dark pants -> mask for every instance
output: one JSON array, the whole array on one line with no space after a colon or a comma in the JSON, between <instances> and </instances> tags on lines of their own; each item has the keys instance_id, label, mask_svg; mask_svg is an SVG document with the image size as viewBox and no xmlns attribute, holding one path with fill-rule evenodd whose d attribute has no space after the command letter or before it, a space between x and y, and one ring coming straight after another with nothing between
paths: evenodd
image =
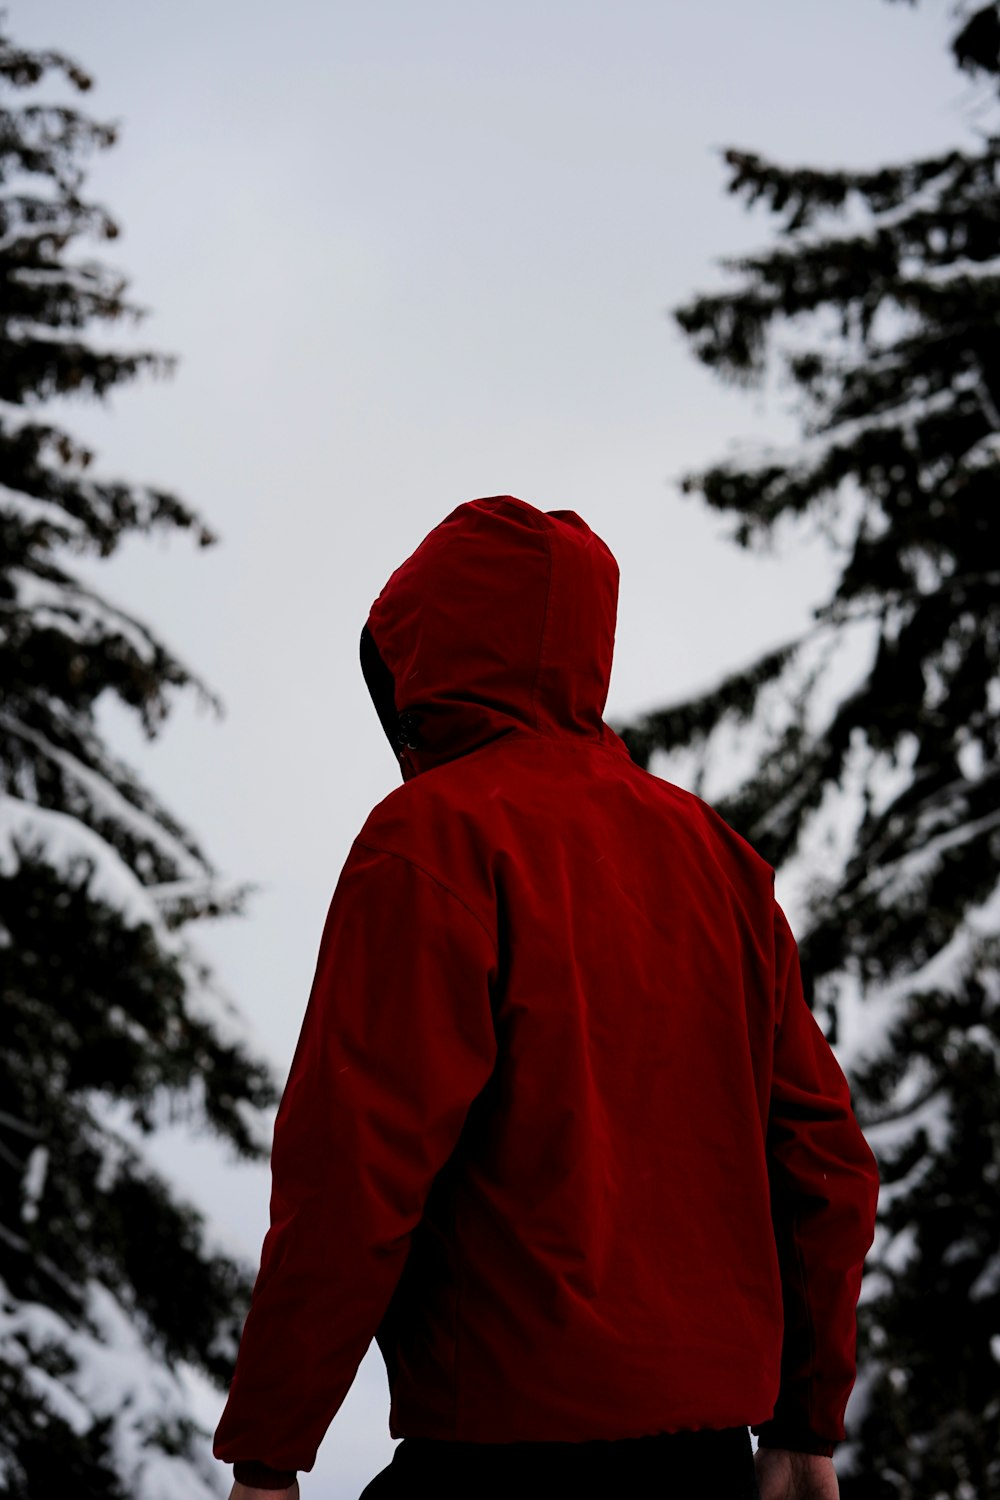
<instances>
[{"instance_id":1,"label":"dark pants","mask_svg":"<svg viewBox=\"0 0 1000 1500\"><path fill-rule=\"evenodd\" d=\"M669 1500L759 1500L749 1430L743 1427L716 1431L681 1432L618 1440L571 1443L525 1442L506 1444L479 1444L408 1438L397 1445L391 1464L375 1476L362 1493L361 1500L400 1500L426 1496L438 1500L549 1500L592 1493L613 1497L647 1497Z\"/></svg>"}]
</instances>

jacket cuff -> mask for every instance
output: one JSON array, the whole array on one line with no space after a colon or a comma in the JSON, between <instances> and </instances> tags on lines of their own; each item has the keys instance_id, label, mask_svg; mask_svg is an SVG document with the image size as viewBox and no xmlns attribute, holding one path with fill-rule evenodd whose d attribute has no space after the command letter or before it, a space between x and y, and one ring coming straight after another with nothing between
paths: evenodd
<instances>
[{"instance_id":1,"label":"jacket cuff","mask_svg":"<svg viewBox=\"0 0 1000 1500\"><path fill-rule=\"evenodd\" d=\"M788 1451L814 1454L829 1457L833 1455L835 1443L816 1434L808 1426L785 1419L775 1419L752 1427L751 1431L757 1436L759 1448L778 1448Z\"/></svg>"},{"instance_id":2,"label":"jacket cuff","mask_svg":"<svg viewBox=\"0 0 1000 1500\"><path fill-rule=\"evenodd\" d=\"M238 1460L233 1465L234 1480L249 1487L274 1490L286 1489L294 1483L297 1477L297 1471L273 1469L258 1460Z\"/></svg>"}]
</instances>

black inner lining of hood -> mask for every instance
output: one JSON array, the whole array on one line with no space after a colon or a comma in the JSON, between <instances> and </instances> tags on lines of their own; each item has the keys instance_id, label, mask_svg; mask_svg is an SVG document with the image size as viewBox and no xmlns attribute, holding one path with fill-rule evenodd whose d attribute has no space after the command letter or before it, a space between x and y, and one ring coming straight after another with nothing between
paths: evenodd
<instances>
[{"instance_id":1,"label":"black inner lining of hood","mask_svg":"<svg viewBox=\"0 0 1000 1500\"><path fill-rule=\"evenodd\" d=\"M360 662L363 675L374 706L395 758L399 759L399 719L395 704L393 677L381 656L366 623L361 633L360 642Z\"/></svg>"}]
</instances>

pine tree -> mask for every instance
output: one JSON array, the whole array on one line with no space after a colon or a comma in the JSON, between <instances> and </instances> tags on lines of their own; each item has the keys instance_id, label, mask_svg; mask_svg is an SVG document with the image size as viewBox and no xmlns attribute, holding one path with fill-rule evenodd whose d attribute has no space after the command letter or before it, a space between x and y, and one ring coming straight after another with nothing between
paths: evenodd
<instances>
[{"instance_id":1,"label":"pine tree","mask_svg":"<svg viewBox=\"0 0 1000 1500\"><path fill-rule=\"evenodd\" d=\"M109 214L80 196L87 153L113 144L114 130L70 108L38 102L34 87L51 75L84 92L91 81L73 61L55 51L30 52L13 45L0 19L0 351L0 966L3 1048L0 1057L0 1496L15 1500L81 1495L108 1500L217 1494L224 1477L210 1455L210 1437L193 1422L185 1369L201 1371L222 1389L228 1384L252 1282L248 1269L209 1249L203 1219L150 1165L144 1143L160 1122L182 1118L214 1133L243 1159L267 1156L257 1125L277 1093L267 1068L248 1053L238 1016L183 932L190 921L241 910L247 889L225 886L192 836L101 738L94 706L106 692L135 712L149 738L159 732L175 694L186 688L217 701L145 624L113 606L74 574L73 557L110 557L125 537L157 528L187 529L203 546L214 539L200 518L170 493L91 476L92 454L59 427L38 419L40 404L75 393L96 395L168 362L149 352L119 354L86 341L91 327L135 316L123 279L101 263L75 254L76 241L116 237ZM11 96L26 89L31 101L16 108Z\"/></svg>"},{"instance_id":2,"label":"pine tree","mask_svg":"<svg viewBox=\"0 0 1000 1500\"><path fill-rule=\"evenodd\" d=\"M765 207L781 222L765 251L720 261L739 283L719 295L697 295L673 313L700 359L730 382L759 386L776 377L791 391L801 442L732 455L680 480L681 490L732 516L736 543L753 549L810 522L827 532L837 564L836 585L806 631L703 693L621 727L634 757L705 794L799 892L800 953L810 998L851 1079L855 1108L881 1163L880 1221L859 1309L859 1382L848 1413L848 1444L839 1452L844 1500L986 1500L1000 1493L1000 513L1000 138L976 127L976 146L866 171L782 166L745 150L728 149L729 191ZM990 2L958 17L951 51L994 106L1000 67L1000 4Z\"/></svg>"}]
</instances>

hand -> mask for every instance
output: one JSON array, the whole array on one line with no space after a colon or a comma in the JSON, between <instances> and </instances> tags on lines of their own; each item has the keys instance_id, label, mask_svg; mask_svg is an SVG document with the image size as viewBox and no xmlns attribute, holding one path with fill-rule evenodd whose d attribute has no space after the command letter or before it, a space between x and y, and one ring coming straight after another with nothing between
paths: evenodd
<instances>
[{"instance_id":1,"label":"hand","mask_svg":"<svg viewBox=\"0 0 1000 1500\"><path fill-rule=\"evenodd\" d=\"M761 1500L839 1500L839 1485L832 1459L821 1455L796 1452L775 1448L758 1448L755 1460L756 1474Z\"/></svg>"},{"instance_id":2,"label":"hand","mask_svg":"<svg viewBox=\"0 0 1000 1500\"><path fill-rule=\"evenodd\" d=\"M297 1478L291 1486L281 1490L267 1489L248 1486L236 1481L230 1493L229 1500L300 1500L300 1492Z\"/></svg>"}]
</instances>

